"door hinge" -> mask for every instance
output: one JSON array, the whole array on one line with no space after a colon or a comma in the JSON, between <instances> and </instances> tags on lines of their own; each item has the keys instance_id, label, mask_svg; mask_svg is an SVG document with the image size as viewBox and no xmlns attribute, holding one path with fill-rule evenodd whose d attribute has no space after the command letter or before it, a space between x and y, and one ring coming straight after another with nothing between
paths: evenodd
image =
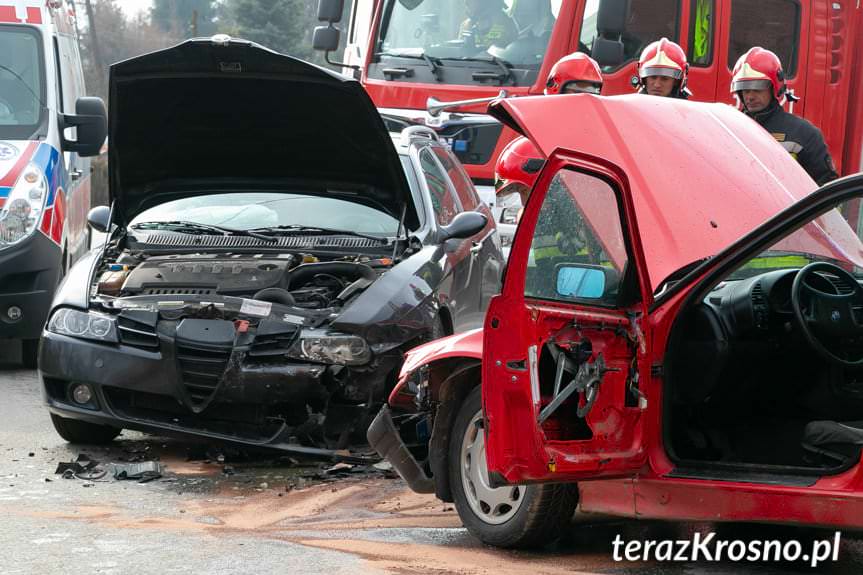
<instances>
[{"instance_id":1,"label":"door hinge","mask_svg":"<svg viewBox=\"0 0 863 575\"><path fill-rule=\"evenodd\" d=\"M660 362L655 364L651 365L650 372L652 377L662 378L664 374L664 366Z\"/></svg>"}]
</instances>

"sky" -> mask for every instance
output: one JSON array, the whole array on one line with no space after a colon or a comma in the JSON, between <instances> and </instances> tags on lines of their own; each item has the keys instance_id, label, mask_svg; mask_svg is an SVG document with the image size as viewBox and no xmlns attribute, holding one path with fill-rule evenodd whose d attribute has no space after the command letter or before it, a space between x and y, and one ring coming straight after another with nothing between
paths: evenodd
<instances>
[{"instance_id":1,"label":"sky","mask_svg":"<svg viewBox=\"0 0 863 575\"><path fill-rule=\"evenodd\" d=\"M150 8L152 4L152 0L117 0L117 4L124 12L126 15L131 17L140 12L145 11Z\"/></svg>"}]
</instances>

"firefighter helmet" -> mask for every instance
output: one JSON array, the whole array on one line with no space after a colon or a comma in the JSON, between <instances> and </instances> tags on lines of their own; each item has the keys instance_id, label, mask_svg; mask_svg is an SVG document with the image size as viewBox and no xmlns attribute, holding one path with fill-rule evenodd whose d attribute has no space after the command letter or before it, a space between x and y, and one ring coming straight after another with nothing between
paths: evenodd
<instances>
[{"instance_id":1,"label":"firefighter helmet","mask_svg":"<svg viewBox=\"0 0 863 575\"><path fill-rule=\"evenodd\" d=\"M677 79L676 88L677 95L685 93L689 68L684 50L677 44L663 37L663 38L650 44L642 51L638 65L639 78L642 86L644 85L644 79L651 76L665 76Z\"/></svg>"},{"instance_id":2,"label":"firefighter helmet","mask_svg":"<svg viewBox=\"0 0 863 575\"><path fill-rule=\"evenodd\" d=\"M737 94L744 90L757 90L770 89L776 99L781 104L787 93L784 73L781 62L777 55L769 50L757 46L750 49L737 60L732 73L731 92Z\"/></svg>"},{"instance_id":3,"label":"firefighter helmet","mask_svg":"<svg viewBox=\"0 0 863 575\"><path fill-rule=\"evenodd\" d=\"M565 93L567 84L574 82L582 82L591 84L589 88L580 88L575 91L600 94L603 83L602 73L598 63L589 56L581 52L576 52L563 57L553 65L547 79L545 91L546 95Z\"/></svg>"},{"instance_id":4,"label":"firefighter helmet","mask_svg":"<svg viewBox=\"0 0 863 575\"><path fill-rule=\"evenodd\" d=\"M527 138L522 136L509 143L500 154L495 167L495 190L497 195L503 196L518 192L525 200L528 193L533 186L544 163L544 158L534 144Z\"/></svg>"}]
</instances>

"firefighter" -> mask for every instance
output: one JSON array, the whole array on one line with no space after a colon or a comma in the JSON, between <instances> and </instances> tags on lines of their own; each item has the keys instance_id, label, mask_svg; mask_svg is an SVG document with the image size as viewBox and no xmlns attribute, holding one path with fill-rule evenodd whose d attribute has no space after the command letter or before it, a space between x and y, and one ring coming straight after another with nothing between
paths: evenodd
<instances>
[{"instance_id":1,"label":"firefighter","mask_svg":"<svg viewBox=\"0 0 863 575\"><path fill-rule=\"evenodd\" d=\"M767 130L800 164L819 186L839 177L820 130L807 120L787 112L782 107L787 100L796 101L796 97L788 91L781 62L774 52L758 47L753 47L738 59L732 74L731 91L737 98L740 109Z\"/></svg>"},{"instance_id":2,"label":"firefighter","mask_svg":"<svg viewBox=\"0 0 863 575\"><path fill-rule=\"evenodd\" d=\"M687 89L688 65L685 52L679 45L665 38L663 38L650 44L642 51L638 65L638 83L639 93L658 96L686 99L690 94Z\"/></svg>"},{"instance_id":3,"label":"firefighter","mask_svg":"<svg viewBox=\"0 0 863 575\"><path fill-rule=\"evenodd\" d=\"M563 57L553 65L548 76L544 93L547 95L569 93L585 93L600 94L603 84L602 72L597 62L587 55L581 52L576 52Z\"/></svg>"},{"instance_id":4,"label":"firefighter","mask_svg":"<svg viewBox=\"0 0 863 575\"><path fill-rule=\"evenodd\" d=\"M468 18L461 23L459 30L459 37L468 46L486 50L492 46L503 48L516 39L518 32L514 22L504 11L504 5L502 1L496 0L465 0L465 6Z\"/></svg>"},{"instance_id":5,"label":"firefighter","mask_svg":"<svg viewBox=\"0 0 863 575\"><path fill-rule=\"evenodd\" d=\"M529 194L544 163L544 157L528 138L521 136L508 144L499 156L495 168L495 185L496 195L503 200L515 192L521 199L521 206L525 205Z\"/></svg>"}]
</instances>

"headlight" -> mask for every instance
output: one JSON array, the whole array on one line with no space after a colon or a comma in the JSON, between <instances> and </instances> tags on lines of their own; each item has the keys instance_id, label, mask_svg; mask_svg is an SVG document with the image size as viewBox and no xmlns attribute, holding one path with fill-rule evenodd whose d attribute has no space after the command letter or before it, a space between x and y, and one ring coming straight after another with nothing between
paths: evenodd
<instances>
[{"instance_id":1,"label":"headlight","mask_svg":"<svg viewBox=\"0 0 863 575\"><path fill-rule=\"evenodd\" d=\"M48 183L42 170L35 164L31 163L23 170L0 212L0 248L17 243L31 234L38 226L48 195Z\"/></svg>"},{"instance_id":2,"label":"headlight","mask_svg":"<svg viewBox=\"0 0 863 575\"><path fill-rule=\"evenodd\" d=\"M95 313L90 313L62 307L53 314L48 324L48 331L59 334L81 338L107 342L118 342L116 326L114 319L110 317Z\"/></svg>"},{"instance_id":3,"label":"headlight","mask_svg":"<svg viewBox=\"0 0 863 575\"><path fill-rule=\"evenodd\" d=\"M322 363L329 363L341 365L359 365L367 363L371 358L371 351L363 338L352 335L333 333L328 333L324 330L304 330L292 355L296 357Z\"/></svg>"}]
</instances>

